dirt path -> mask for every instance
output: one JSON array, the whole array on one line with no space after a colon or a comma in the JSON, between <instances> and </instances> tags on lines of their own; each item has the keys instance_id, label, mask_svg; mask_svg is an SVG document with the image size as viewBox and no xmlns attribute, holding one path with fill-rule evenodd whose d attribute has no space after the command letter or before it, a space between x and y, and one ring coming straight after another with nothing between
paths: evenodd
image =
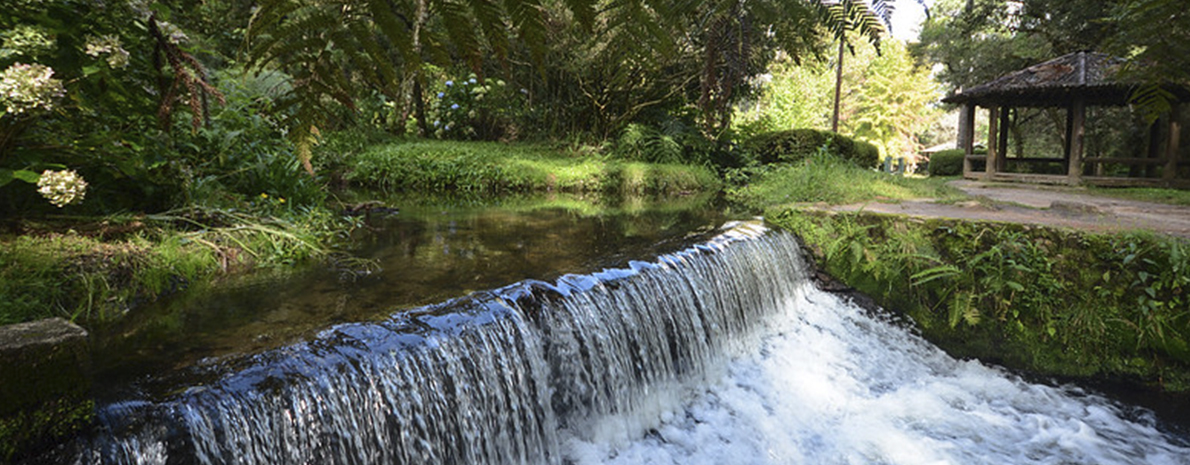
<instances>
[{"instance_id":1,"label":"dirt path","mask_svg":"<svg viewBox=\"0 0 1190 465\"><path fill-rule=\"evenodd\" d=\"M1099 231L1147 230L1190 239L1190 207L1120 199L1094 195L1083 189L1076 188L1017 184L988 183L958 179L950 184L977 199L953 204L943 204L928 200L907 201L897 204L875 202L831 207L835 211L864 211L925 217L938 217L997 221L1054 226Z\"/></svg>"}]
</instances>

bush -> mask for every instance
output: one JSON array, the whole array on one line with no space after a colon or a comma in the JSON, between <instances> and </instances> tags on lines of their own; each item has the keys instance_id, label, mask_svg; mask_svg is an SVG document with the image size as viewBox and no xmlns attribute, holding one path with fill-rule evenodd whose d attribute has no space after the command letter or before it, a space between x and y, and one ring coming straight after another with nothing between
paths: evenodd
<instances>
[{"instance_id":1,"label":"bush","mask_svg":"<svg viewBox=\"0 0 1190 465\"><path fill-rule=\"evenodd\" d=\"M880 158L880 148L870 142L859 140L854 140L855 146L855 156L852 160L861 166L866 167L876 166L879 162Z\"/></svg>"},{"instance_id":2,"label":"bush","mask_svg":"<svg viewBox=\"0 0 1190 465\"><path fill-rule=\"evenodd\" d=\"M782 162L797 162L816 153L824 146L829 151L864 168L875 167L879 159L879 151L874 145L849 138L832 132L812 129L795 129L783 131L764 133L755 136L746 143L747 149L753 153L759 163L764 164Z\"/></svg>"},{"instance_id":3,"label":"bush","mask_svg":"<svg viewBox=\"0 0 1190 465\"><path fill-rule=\"evenodd\" d=\"M954 176L962 174L963 160L965 156L965 150L961 149L950 149L941 151L934 154L929 158L928 173L932 176Z\"/></svg>"}]
</instances>

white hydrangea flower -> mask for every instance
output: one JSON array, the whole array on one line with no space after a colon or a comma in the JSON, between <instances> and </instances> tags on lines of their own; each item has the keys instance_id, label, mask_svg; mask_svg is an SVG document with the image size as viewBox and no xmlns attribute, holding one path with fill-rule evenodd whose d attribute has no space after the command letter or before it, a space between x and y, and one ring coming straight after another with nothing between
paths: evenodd
<instances>
[{"instance_id":1,"label":"white hydrangea flower","mask_svg":"<svg viewBox=\"0 0 1190 465\"><path fill-rule=\"evenodd\" d=\"M17 63L0 72L0 103L7 113L18 115L39 110L49 111L53 109L56 100L65 95L65 89L61 81L52 78L54 72L52 68L38 64L27 64Z\"/></svg>"},{"instance_id":2,"label":"white hydrangea flower","mask_svg":"<svg viewBox=\"0 0 1190 465\"><path fill-rule=\"evenodd\" d=\"M119 38L111 35L106 35L101 37L93 36L88 36L85 46L85 53L90 56L98 58L107 54L106 60L110 67L115 68L123 68L129 64L130 54L123 48Z\"/></svg>"},{"instance_id":3,"label":"white hydrangea flower","mask_svg":"<svg viewBox=\"0 0 1190 465\"><path fill-rule=\"evenodd\" d=\"M7 31L0 31L0 59L15 56L21 56L29 58L33 58L51 53L55 47L55 42L51 32L47 29L39 26L27 25L18 25Z\"/></svg>"},{"instance_id":4,"label":"white hydrangea flower","mask_svg":"<svg viewBox=\"0 0 1190 465\"><path fill-rule=\"evenodd\" d=\"M73 170L64 170L60 171L44 170L38 181L39 193L53 204L60 208L77 200L81 201L85 196L87 185L84 179Z\"/></svg>"}]
</instances>

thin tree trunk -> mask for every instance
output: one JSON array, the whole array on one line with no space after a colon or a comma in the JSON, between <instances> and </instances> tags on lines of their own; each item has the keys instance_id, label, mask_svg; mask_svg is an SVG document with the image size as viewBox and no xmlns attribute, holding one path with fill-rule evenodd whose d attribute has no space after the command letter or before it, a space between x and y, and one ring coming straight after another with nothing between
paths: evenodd
<instances>
[{"instance_id":1,"label":"thin tree trunk","mask_svg":"<svg viewBox=\"0 0 1190 465\"><path fill-rule=\"evenodd\" d=\"M412 90L415 108L415 115L421 137L429 137L431 134L427 120L425 109L425 100L423 94L422 82L424 79L421 63L419 62L413 76L414 80ZM413 48L416 55L420 57L422 50L420 38L420 34L427 17L427 8L425 0L419 0L417 3L416 19L414 23L413 40Z\"/></svg>"},{"instance_id":2,"label":"thin tree trunk","mask_svg":"<svg viewBox=\"0 0 1190 465\"><path fill-rule=\"evenodd\" d=\"M841 91L843 65L845 42L843 36L840 36L840 42L839 46L835 88L833 113L831 123L831 131L838 134L838 129L840 109Z\"/></svg>"}]
</instances>

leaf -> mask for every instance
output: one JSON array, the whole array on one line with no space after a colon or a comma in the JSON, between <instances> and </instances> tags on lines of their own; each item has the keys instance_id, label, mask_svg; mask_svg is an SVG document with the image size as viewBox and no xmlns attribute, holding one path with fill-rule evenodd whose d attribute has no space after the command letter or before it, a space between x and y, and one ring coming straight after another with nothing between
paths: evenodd
<instances>
[{"instance_id":1,"label":"leaf","mask_svg":"<svg viewBox=\"0 0 1190 465\"><path fill-rule=\"evenodd\" d=\"M914 285L921 285L936 280L950 278L961 274L961 270L956 266L947 264L927 269L915 274L910 277Z\"/></svg>"}]
</instances>

